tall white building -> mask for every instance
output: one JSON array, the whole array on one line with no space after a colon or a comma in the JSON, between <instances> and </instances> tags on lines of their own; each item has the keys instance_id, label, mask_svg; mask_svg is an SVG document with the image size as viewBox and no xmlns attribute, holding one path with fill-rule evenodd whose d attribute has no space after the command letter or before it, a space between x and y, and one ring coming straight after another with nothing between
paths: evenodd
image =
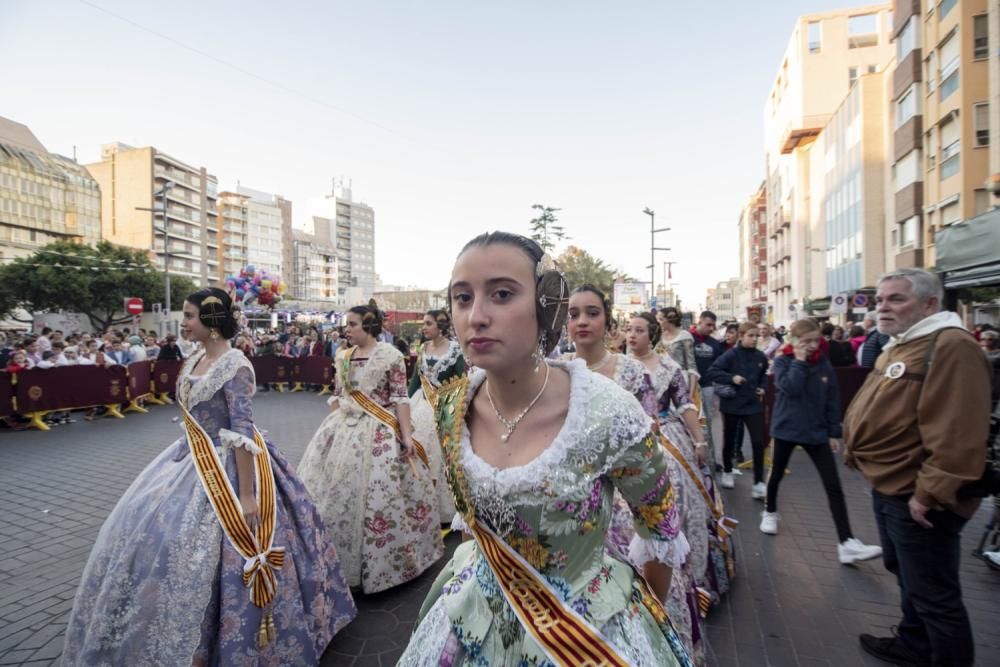
<instances>
[{"instance_id":1,"label":"tall white building","mask_svg":"<svg viewBox=\"0 0 1000 667\"><path fill-rule=\"evenodd\" d=\"M313 223L315 236L334 245L337 253L338 267L338 291L341 298L350 305L365 302L374 294L376 285L375 266L375 224L373 208L364 203L353 200L350 186L336 185L333 193L313 203Z\"/></svg>"},{"instance_id":2,"label":"tall white building","mask_svg":"<svg viewBox=\"0 0 1000 667\"><path fill-rule=\"evenodd\" d=\"M326 301L339 305L345 305L338 294L338 265L336 251L331 243L315 235L300 231L293 231L293 266L291 274L286 280L290 286L291 296L298 300L315 301Z\"/></svg>"},{"instance_id":3,"label":"tall white building","mask_svg":"<svg viewBox=\"0 0 1000 667\"><path fill-rule=\"evenodd\" d=\"M764 115L766 172L768 287L776 324L786 324L805 312L805 302L828 293L812 277L825 278L827 268L833 275L842 258L838 251L829 256L825 226L812 221L812 211L819 203L814 201L811 151L817 137L832 120L854 86L865 75L881 72L892 61L894 49L890 39L892 6L887 3L799 17L765 105ZM843 211L848 205L841 194L832 203L827 217L841 221ZM839 228L830 242L841 248L843 239L857 232ZM851 137L861 132L860 125L844 128L844 136Z\"/></svg>"}]
</instances>

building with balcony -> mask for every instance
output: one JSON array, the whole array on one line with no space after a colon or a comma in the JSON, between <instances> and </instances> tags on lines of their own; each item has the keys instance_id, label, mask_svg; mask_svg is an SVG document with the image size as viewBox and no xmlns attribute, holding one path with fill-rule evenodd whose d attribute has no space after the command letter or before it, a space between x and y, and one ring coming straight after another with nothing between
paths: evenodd
<instances>
[{"instance_id":1,"label":"building with balcony","mask_svg":"<svg viewBox=\"0 0 1000 667\"><path fill-rule=\"evenodd\" d=\"M351 188L340 183L336 185L333 192L322 199L312 202L314 234L335 247L338 261L338 289L341 298L351 305L367 302L374 294L376 285L374 235L375 225L373 208L364 203L353 200Z\"/></svg>"},{"instance_id":2,"label":"building with balcony","mask_svg":"<svg viewBox=\"0 0 1000 667\"><path fill-rule=\"evenodd\" d=\"M338 289L338 268L337 251L330 242L316 235L296 230L293 233L293 263L290 277L286 278L291 294L296 300L328 302L332 305L347 306L340 297Z\"/></svg>"},{"instance_id":3,"label":"building with balcony","mask_svg":"<svg viewBox=\"0 0 1000 667\"><path fill-rule=\"evenodd\" d=\"M0 117L0 261L29 256L42 247L55 241L66 240L93 245L101 239L101 202L99 185L83 166L68 158L49 152L25 125Z\"/></svg>"},{"instance_id":4,"label":"building with balcony","mask_svg":"<svg viewBox=\"0 0 1000 667\"><path fill-rule=\"evenodd\" d=\"M219 193L217 207L220 226L219 262L220 280L224 280L226 276L236 276L247 263L248 229L248 209L247 204L249 197L235 192L225 191Z\"/></svg>"},{"instance_id":5,"label":"building with balcony","mask_svg":"<svg viewBox=\"0 0 1000 667\"><path fill-rule=\"evenodd\" d=\"M767 251L769 303L775 324L789 323L810 294L806 276L813 274L813 249L823 247L823 238L813 239L814 226L811 221L811 148L855 84L866 75L881 72L892 57L890 4L880 4L853 9L802 16L797 21L765 106L764 115L768 253Z\"/></svg>"},{"instance_id":6,"label":"building with balcony","mask_svg":"<svg viewBox=\"0 0 1000 667\"><path fill-rule=\"evenodd\" d=\"M113 243L148 251L158 269L169 269L170 274L186 276L199 285L218 285L220 280L220 239L217 204L218 180L203 167L193 167L153 147L136 148L119 143L102 145L101 161L85 166L101 188L101 237ZM169 183L173 184L167 191L165 212L162 196L153 196Z\"/></svg>"},{"instance_id":7,"label":"building with balcony","mask_svg":"<svg viewBox=\"0 0 1000 667\"><path fill-rule=\"evenodd\" d=\"M885 219L885 193L888 135L886 124L886 74L881 71L859 77L810 148L810 197L808 243L803 258L805 269L802 314L814 315L829 308L829 300L834 295L874 288L878 277L886 269Z\"/></svg>"},{"instance_id":8,"label":"building with balcony","mask_svg":"<svg viewBox=\"0 0 1000 667\"><path fill-rule=\"evenodd\" d=\"M757 306L762 308L762 315L766 317L766 306L768 302L767 263L768 256L766 183L761 183L758 189L750 198L741 212L739 222L740 251L740 292L737 301L737 312L742 313L747 312L746 308Z\"/></svg>"},{"instance_id":9,"label":"building with balcony","mask_svg":"<svg viewBox=\"0 0 1000 667\"><path fill-rule=\"evenodd\" d=\"M898 267L935 265L934 234L947 227L982 214L992 207L992 198L985 185L991 170L991 118L997 111L991 104L990 76L997 47L995 37L991 52L989 6L988 0L945 0L941 2L909 0L895 4L894 35L897 63L893 73L893 97L890 115L894 122L893 149L895 197L891 231L891 265Z\"/></svg>"},{"instance_id":10,"label":"building with balcony","mask_svg":"<svg viewBox=\"0 0 1000 667\"><path fill-rule=\"evenodd\" d=\"M741 320L746 319L746 312L740 313L737 309L737 301L741 287L741 281L737 278L732 278L727 281L719 282L715 288L708 288L706 295L706 309L715 313L720 324L724 322Z\"/></svg>"}]
</instances>

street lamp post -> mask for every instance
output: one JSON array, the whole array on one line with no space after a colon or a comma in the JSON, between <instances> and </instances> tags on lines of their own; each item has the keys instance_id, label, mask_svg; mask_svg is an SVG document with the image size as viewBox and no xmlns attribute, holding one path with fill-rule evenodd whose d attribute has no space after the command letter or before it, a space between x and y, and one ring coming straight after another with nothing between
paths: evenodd
<instances>
[{"instance_id":1,"label":"street lamp post","mask_svg":"<svg viewBox=\"0 0 1000 667\"><path fill-rule=\"evenodd\" d=\"M676 261L663 261L664 272L663 283L665 292L665 296L668 289L669 289L669 285L673 285L674 283L668 283L668 268L674 264L679 263ZM673 303L670 304L672 307Z\"/></svg>"},{"instance_id":2,"label":"street lamp post","mask_svg":"<svg viewBox=\"0 0 1000 667\"><path fill-rule=\"evenodd\" d=\"M651 245L650 249L651 255L651 264L646 268L650 268L651 274L650 288L651 292L650 299L655 299L655 251L669 251L669 248L659 248L655 246L655 233L664 232L671 230L667 227L655 229L655 212L647 206L642 213L650 216L651 222Z\"/></svg>"},{"instance_id":3,"label":"street lamp post","mask_svg":"<svg viewBox=\"0 0 1000 667\"><path fill-rule=\"evenodd\" d=\"M169 207L167 197L170 190L176 186L176 182L167 180L161 189L153 193L153 197L160 197L162 205L163 228L157 228L155 222L155 213L153 217L153 230L163 233L164 275L164 298L165 322L161 324L161 336L165 327L169 332L170 324L171 302L169 264L170 259L167 212ZM150 210L155 212L155 208Z\"/></svg>"}]
</instances>

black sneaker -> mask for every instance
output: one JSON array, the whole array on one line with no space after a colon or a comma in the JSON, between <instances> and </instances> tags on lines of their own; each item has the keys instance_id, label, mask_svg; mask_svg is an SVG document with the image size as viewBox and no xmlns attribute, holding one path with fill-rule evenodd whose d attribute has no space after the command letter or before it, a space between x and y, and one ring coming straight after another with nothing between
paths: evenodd
<instances>
[{"instance_id":1,"label":"black sneaker","mask_svg":"<svg viewBox=\"0 0 1000 667\"><path fill-rule=\"evenodd\" d=\"M897 636L887 637L878 637L864 633L859 636L861 646L866 652L886 662L903 667L921 667L930 666L929 662L923 660L920 656L904 646Z\"/></svg>"}]
</instances>

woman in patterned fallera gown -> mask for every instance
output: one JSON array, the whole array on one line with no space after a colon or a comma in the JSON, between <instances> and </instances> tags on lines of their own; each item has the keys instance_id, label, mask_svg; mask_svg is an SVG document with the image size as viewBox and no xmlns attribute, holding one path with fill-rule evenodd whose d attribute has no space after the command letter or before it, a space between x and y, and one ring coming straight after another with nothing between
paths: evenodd
<instances>
[{"instance_id":1,"label":"woman in patterned fallera gown","mask_svg":"<svg viewBox=\"0 0 1000 667\"><path fill-rule=\"evenodd\" d=\"M611 305L602 291L591 285L582 285L574 290L569 301L568 333L576 346L576 355L563 355L568 359L575 357L587 362L589 370L604 375L634 396L653 420L658 418L658 401L648 369L636 358L607 351L598 342L595 332L602 332L610 318ZM683 567L674 572L666 605L672 621L682 643L696 665L703 664L705 654L689 555ZM606 542L612 551L628 560L629 546L635 534L629 508L625 500L616 492L614 500L614 512ZM689 530L687 505L691 503L690 482L677 462L668 457L667 461L671 484L677 493L676 503L684 523L684 531L690 545L695 548Z\"/></svg>"},{"instance_id":2,"label":"woman in patterned fallera gown","mask_svg":"<svg viewBox=\"0 0 1000 667\"><path fill-rule=\"evenodd\" d=\"M448 296L456 333L474 371L443 386L434 410L461 526L475 538L460 545L431 588L400 666L512 665L563 666L597 663L666 667L691 663L662 605L669 589L672 569L684 562L689 546L680 530L664 453L651 433L652 421L633 397L606 377L587 370L584 362L545 361L557 342L567 313L568 287L550 258L531 239L498 231L475 238L461 252L453 270ZM629 503L636 523L631 553L647 571L648 585L633 567L611 555L604 543L616 488ZM572 640L563 632L573 627Z\"/></svg>"},{"instance_id":3,"label":"woman in patterned fallera gown","mask_svg":"<svg viewBox=\"0 0 1000 667\"><path fill-rule=\"evenodd\" d=\"M465 373L464 359L457 341L450 338L451 321L445 310L432 310L425 314L422 332L426 340L419 353L416 366L409 387L414 437L426 448L437 497L437 506L441 521L450 524L455 513L451 491L443 474L442 456L433 415L432 404L440 387L449 380Z\"/></svg>"},{"instance_id":4,"label":"woman in patterned fallera gown","mask_svg":"<svg viewBox=\"0 0 1000 667\"><path fill-rule=\"evenodd\" d=\"M184 305L182 328L185 338L205 345L186 361L178 379L177 399L206 436L202 459L211 459L213 450L232 500L233 515L259 537L264 523L275 522L270 550L275 594L265 607L256 606L244 581L244 568L253 562L233 544L202 483L189 435L178 439L149 464L126 491L102 527L84 571L66 633L62 664L68 666L253 665L257 666L316 665L331 638L357 613L335 550L308 493L274 444L263 440L254 427L251 400L255 386L253 370L245 355L228 344L238 330L229 295L215 287L190 295ZM255 466L269 460L274 493L271 506L255 481ZM273 558L283 550L283 565ZM267 472L267 466L257 468L258 476Z\"/></svg>"},{"instance_id":5,"label":"woman in patterned fallera gown","mask_svg":"<svg viewBox=\"0 0 1000 667\"><path fill-rule=\"evenodd\" d=\"M383 316L373 302L365 306L355 306L347 313L345 331L351 346L336 355L335 393L330 400L332 413L325 418L305 451L298 469L332 535L350 585L372 594L402 584L420 575L443 555L444 547L439 528L440 521L431 470L415 455L403 355L392 345L377 341L382 331Z\"/></svg>"}]
</instances>

